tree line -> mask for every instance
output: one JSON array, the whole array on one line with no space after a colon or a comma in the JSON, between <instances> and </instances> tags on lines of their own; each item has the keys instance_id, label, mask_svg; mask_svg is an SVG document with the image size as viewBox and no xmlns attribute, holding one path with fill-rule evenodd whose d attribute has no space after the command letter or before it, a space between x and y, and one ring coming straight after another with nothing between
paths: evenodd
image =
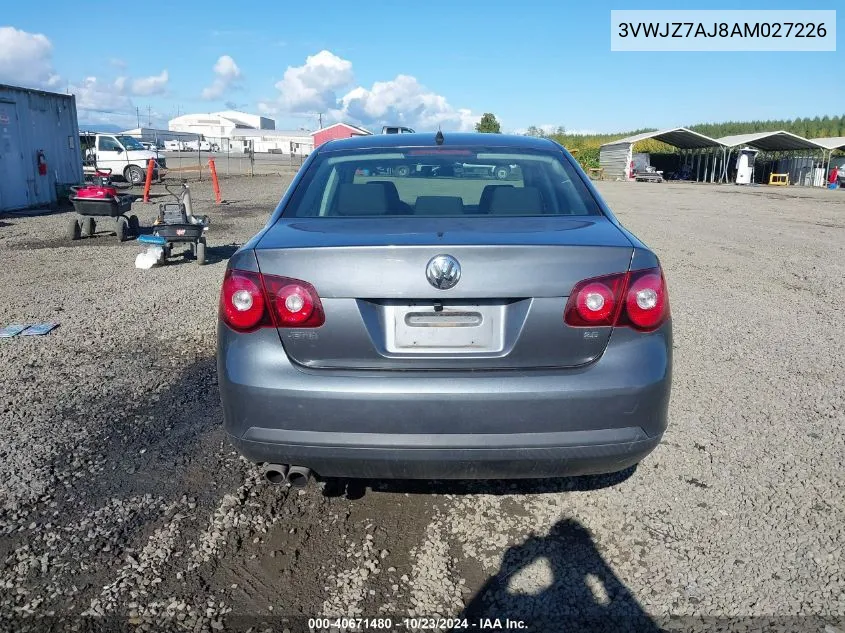
<instances>
[{"instance_id":1,"label":"tree line","mask_svg":"<svg viewBox=\"0 0 845 633\"><path fill-rule=\"evenodd\" d=\"M786 131L807 138L817 138L845 136L845 115L831 116L830 115L790 119L743 121L731 121L719 123L701 123L683 126L715 139L727 136L767 131ZM526 130L525 135L549 138L566 147L585 168L597 167L599 163L599 147L605 143L641 133L656 131L657 128L646 128L624 132L601 134L569 134L562 125L553 131L547 131L532 125ZM637 144L635 151L655 153L674 153L677 149L650 138ZM479 132L500 132L500 126L494 115L487 112L476 127Z\"/></svg>"}]
</instances>

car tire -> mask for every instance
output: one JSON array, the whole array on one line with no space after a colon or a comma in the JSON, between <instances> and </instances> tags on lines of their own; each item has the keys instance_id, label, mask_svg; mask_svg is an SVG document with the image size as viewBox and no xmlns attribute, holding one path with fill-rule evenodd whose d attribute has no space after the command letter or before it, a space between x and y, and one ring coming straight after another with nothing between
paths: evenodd
<instances>
[{"instance_id":1,"label":"car tire","mask_svg":"<svg viewBox=\"0 0 845 633\"><path fill-rule=\"evenodd\" d=\"M129 222L125 217L121 216L116 218L115 225L115 234L120 242L125 242L129 235Z\"/></svg>"},{"instance_id":2,"label":"car tire","mask_svg":"<svg viewBox=\"0 0 845 633\"><path fill-rule=\"evenodd\" d=\"M81 226L81 235L87 237L93 237L95 233L96 228L96 224L94 218L87 217L82 219Z\"/></svg>"},{"instance_id":3,"label":"car tire","mask_svg":"<svg viewBox=\"0 0 845 633\"><path fill-rule=\"evenodd\" d=\"M201 266L206 264L206 242L204 237L199 239L196 245L196 263Z\"/></svg>"},{"instance_id":4,"label":"car tire","mask_svg":"<svg viewBox=\"0 0 845 633\"><path fill-rule=\"evenodd\" d=\"M507 179L510 175L510 168L503 166L499 166L494 169L494 175L497 180L503 180Z\"/></svg>"},{"instance_id":5,"label":"car tire","mask_svg":"<svg viewBox=\"0 0 845 633\"><path fill-rule=\"evenodd\" d=\"M140 185L145 179L145 171L136 165L130 165L125 169L124 174L125 180L133 185Z\"/></svg>"},{"instance_id":6,"label":"car tire","mask_svg":"<svg viewBox=\"0 0 845 633\"><path fill-rule=\"evenodd\" d=\"M67 235L69 239L75 241L80 239L81 235L81 230L80 225L78 220L74 216L71 220L69 224L68 223Z\"/></svg>"},{"instance_id":7,"label":"car tire","mask_svg":"<svg viewBox=\"0 0 845 633\"><path fill-rule=\"evenodd\" d=\"M128 221L128 225L132 235L137 237L140 233L140 225L139 220L137 216L133 214L129 217Z\"/></svg>"},{"instance_id":8,"label":"car tire","mask_svg":"<svg viewBox=\"0 0 845 633\"><path fill-rule=\"evenodd\" d=\"M400 165L394 168L394 175L402 178L410 176L410 167L406 165Z\"/></svg>"}]
</instances>

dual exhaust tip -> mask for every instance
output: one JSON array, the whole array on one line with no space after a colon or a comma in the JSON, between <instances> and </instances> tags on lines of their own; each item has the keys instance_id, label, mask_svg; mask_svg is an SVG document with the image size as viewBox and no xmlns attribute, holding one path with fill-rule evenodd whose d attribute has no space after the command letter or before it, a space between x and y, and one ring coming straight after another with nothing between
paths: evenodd
<instances>
[{"instance_id":1,"label":"dual exhaust tip","mask_svg":"<svg viewBox=\"0 0 845 633\"><path fill-rule=\"evenodd\" d=\"M309 468L300 466L291 466L279 464L264 464L263 469L264 478L269 483L275 485L285 485L289 487L301 489L306 487L311 476L311 471Z\"/></svg>"}]
</instances>

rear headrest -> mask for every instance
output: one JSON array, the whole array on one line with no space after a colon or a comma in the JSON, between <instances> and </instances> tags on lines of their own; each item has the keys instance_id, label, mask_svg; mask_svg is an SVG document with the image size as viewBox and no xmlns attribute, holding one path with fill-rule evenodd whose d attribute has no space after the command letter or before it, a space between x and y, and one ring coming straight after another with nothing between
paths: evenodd
<instances>
[{"instance_id":1,"label":"rear headrest","mask_svg":"<svg viewBox=\"0 0 845 633\"><path fill-rule=\"evenodd\" d=\"M492 195L497 188L506 187L514 188L512 184L491 184L485 186L481 194L478 207L478 211L481 213L485 213L489 212Z\"/></svg>"},{"instance_id":2,"label":"rear headrest","mask_svg":"<svg viewBox=\"0 0 845 633\"><path fill-rule=\"evenodd\" d=\"M389 206L393 206L401 201L396 185L392 182L388 181L371 181L365 184L378 186L382 187L385 191L387 201Z\"/></svg>"},{"instance_id":3,"label":"rear headrest","mask_svg":"<svg viewBox=\"0 0 845 633\"><path fill-rule=\"evenodd\" d=\"M362 184L344 183L339 185L336 204L336 214L345 216L364 215L383 215L387 212L388 206L385 188L374 184Z\"/></svg>"},{"instance_id":4,"label":"rear headrest","mask_svg":"<svg viewBox=\"0 0 845 633\"><path fill-rule=\"evenodd\" d=\"M532 187L512 188L500 187L493 190L489 213L507 215L537 215L543 213L543 203L539 189Z\"/></svg>"},{"instance_id":5,"label":"rear headrest","mask_svg":"<svg viewBox=\"0 0 845 633\"><path fill-rule=\"evenodd\" d=\"M414 211L415 215L462 215L464 211L461 197L445 196L419 196L416 201Z\"/></svg>"}]
</instances>

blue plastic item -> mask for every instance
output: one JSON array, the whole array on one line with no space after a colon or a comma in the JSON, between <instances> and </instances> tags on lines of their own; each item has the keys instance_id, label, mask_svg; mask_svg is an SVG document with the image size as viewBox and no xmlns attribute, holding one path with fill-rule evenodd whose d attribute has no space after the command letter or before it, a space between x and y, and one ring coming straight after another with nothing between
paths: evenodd
<instances>
[{"instance_id":1,"label":"blue plastic item","mask_svg":"<svg viewBox=\"0 0 845 633\"><path fill-rule=\"evenodd\" d=\"M166 239L160 236L152 235L142 235L137 238L137 241L142 243L158 245L162 246L166 245Z\"/></svg>"}]
</instances>

